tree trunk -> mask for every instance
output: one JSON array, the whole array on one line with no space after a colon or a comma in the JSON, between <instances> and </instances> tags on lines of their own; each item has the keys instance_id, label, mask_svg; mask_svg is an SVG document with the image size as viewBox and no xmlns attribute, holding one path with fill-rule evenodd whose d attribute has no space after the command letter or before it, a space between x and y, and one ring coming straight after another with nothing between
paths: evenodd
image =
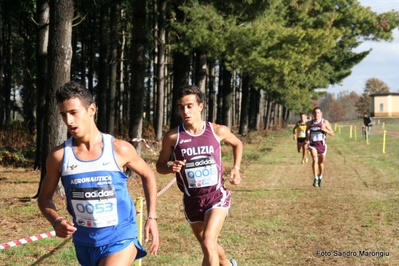
<instances>
[{"instance_id":1,"label":"tree trunk","mask_svg":"<svg viewBox=\"0 0 399 266\"><path fill-rule=\"evenodd\" d=\"M157 114L155 124L155 128L156 140L162 140L162 130L164 113L165 91L165 54L166 30L166 0L159 0L158 3L159 12L158 19L158 52L157 56L158 60L157 75L157 100L156 98L157 106Z\"/></svg>"},{"instance_id":2,"label":"tree trunk","mask_svg":"<svg viewBox=\"0 0 399 266\"><path fill-rule=\"evenodd\" d=\"M176 90L182 86L188 84L189 82L190 60L189 56L179 52L174 52L173 57L173 71L174 75L173 84L173 96L172 105L171 124L170 128L176 127L181 123L181 119L178 112L177 102L176 95Z\"/></svg>"},{"instance_id":3,"label":"tree trunk","mask_svg":"<svg viewBox=\"0 0 399 266\"><path fill-rule=\"evenodd\" d=\"M12 39L11 20L6 18L5 18L7 28L6 31L7 31L5 43L6 44L4 50L6 51L5 58L6 64L5 62L4 81L4 112L5 116L4 120L5 124L9 124L11 121L11 112L12 108L11 103L11 91L12 83L13 63L12 58L13 50Z\"/></svg>"},{"instance_id":4,"label":"tree trunk","mask_svg":"<svg viewBox=\"0 0 399 266\"><path fill-rule=\"evenodd\" d=\"M118 134L123 136L123 132L125 123L125 113L124 113L127 108L128 104L125 104L125 84L124 79L125 69L124 64L125 60L125 56L126 34L126 25L125 10L122 8L120 12L121 16L121 45L118 66L119 64L119 84L118 89L119 87L118 100L119 104L118 117Z\"/></svg>"},{"instance_id":5,"label":"tree trunk","mask_svg":"<svg viewBox=\"0 0 399 266\"><path fill-rule=\"evenodd\" d=\"M248 133L249 110L250 97L249 96L250 91L249 76L244 74L242 78L242 93L241 108L240 125L239 130L239 134L243 135L247 135Z\"/></svg>"},{"instance_id":6,"label":"tree trunk","mask_svg":"<svg viewBox=\"0 0 399 266\"><path fill-rule=\"evenodd\" d=\"M37 92L36 123L36 137L36 148L34 169L42 169L41 161L42 155L43 140L44 136L44 124L45 102L47 87L47 65L49 29L49 5L48 0L37 0L37 10L36 12L38 25L36 38L37 42L37 52L36 56L37 68L37 75L36 88Z\"/></svg>"},{"instance_id":7,"label":"tree trunk","mask_svg":"<svg viewBox=\"0 0 399 266\"><path fill-rule=\"evenodd\" d=\"M282 118L281 120L282 114L282 105L280 104L276 104L277 107L275 108L277 109L276 114L276 125L278 128L281 127L282 123Z\"/></svg>"},{"instance_id":8,"label":"tree trunk","mask_svg":"<svg viewBox=\"0 0 399 266\"><path fill-rule=\"evenodd\" d=\"M256 89L252 86L250 86L250 91L249 118L249 129L250 131L254 130L258 130L259 107L260 95L259 90Z\"/></svg>"},{"instance_id":9,"label":"tree trunk","mask_svg":"<svg viewBox=\"0 0 399 266\"><path fill-rule=\"evenodd\" d=\"M109 45L109 33L108 29L109 9L107 5L102 5L100 13L100 41L99 64L98 91L97 103L98 107L97 118L97 125L100 131L107 133L112 133L108 131L107 118L108 109L109 105L107 104L109 95L108 87L109 73L108 61Z\"/></svg>"},{"instance_id":10,"label":"tree trunk","mask_svg":"<svg viewBox=\"0 0 399 266\"><path fill-rule=\"evenodd\" d=\"M109 96L107 102L108 106L107 119L107 129L110 134L115 134L115 128L116 106L116 90L117 82L118 50L120 23L119 15L120 11L120 0L112 2L110 16L110 28L111 26L110 35L110 60L109 58L110 65L109 92Z\"/></svg>"},{"instance_id":11,"label":"tree trunk","mask_svg":"<svg viewBox=\"0 0 399 266\"><path fill-rule=\"evenodd\" d=\"M207 67L207 57L205 52L201 50L197 50L195 54L195 85L203 92L204 98L204 109L202 112L202 118L203 120L207 120L207 109L210 107L206 104L207 102L206 87Z\"/></svg>"},{"instance_id":12,"label":"tree trunk","mask_svg":"<svg viewBox=\"0 0 399 266\"><path fill-rule=\"evenodd\" d=\"M95 41L96 37L95 36L99 35L97 27L96 28L97 22L97 17L96 13L98 12L93 12L93 14L89 14L89 18L88 41L88 51L89 55L88 64L88 88L92 95L96 95L96 92L94 90L94 75L95 71L96 57L97 45ZM94 7L94 11L98 11L98 7Z\"/></svg>"},{"instance_id":13,"label":"tree trunk","mask_svg":"<svg viewBox=\"0 0 399 266\"><path fill-rule=\"evenodd\" d=\"M78 58L79 62L76 62L75 71L73 68L72 71L73 71L71 76L76 80L75 76L78 76L82 81L86 81L88 77L87 78L88 60L88 55L89 31L90 31L89 27L89 23L88 19L85 19L82 23L83 26L81 28L77 33L75 38L78 42L79 45L74 45L75 51L80 44L81 48L80 58ZM73 61L71 65L74 65Z\"/></svg>"},{"instance_id":14,"label":"tree trunk","mask_svg":"<svg viewBox=\"0 0 399 266\"><path fill-rule=\"evenodd\" d=\"M270 94L266 94L266 103L265 107L266 109L264 119L264 130L269 130L270 126L270 122L271 108L272 104L271 102L271 98Z\"/></svg>"},{"instance_id":15,"label":"tree trunk","mask_svg":"<svg viewBox=\"0 0 399 266\"><path fill-rule=\"evenodd\" d=\"M5 88L3 84L4 80L3 78L5 74L4 71L4 58L3 49L5 48L3 44L3 17L3 13L2 4L0 4L0 129L2 129L4 124L5 114L4 116L5 112L4 98L5 94L4 95Z\"/></svg>"},{"instance_id":16,"label":"tree trunk","mask_svg":"<svg viewBox=\"0 0 399 266\"><path fill-rule=\"evenodd\" d=\"M34 134L36 119L35 120L36 102L36 92L34 86L34 68L33 64L34 62L32 59L35 54L33 47L31 44L33 41L30 33L36 30L28 20L23 20L23 25L25 26L21 30L21 36L23 37L24 43L23 48L24 52L23 57L23 87L21 90L22 101L23 111L22 115L24 120L24 123L28 130L30 135Z\"/></svg>"},{"instance_id":17,"label":"tree trunk","mask_svg":"<svg viewBox=\"0 0 399 266\"><path fill-rule=\"evenodd\" d=\"M216 74L215 76L216 69L214 61L213 61L209 63L209 79L208 88L209 92L208 103L208 119L206 120L213 122L216 120L216 80Z\"/></svg>"},{"instance_id":18,"label":"tree trunk","mask_svg":"<svg viewBox=\"0 0 399 266\"><path fill-rule=\"evenodd\" d=\"M170 128L177 127L181 123L181 119L178 111L176 95L176 90L180 88L181 86L189 84L190 62L190 56L178 51L175 51L172 56L173 58L173 72L174 76L173 80L172 93L173 93L172 100L171 121ZM178 6L185 1L180 0L173 3L175 6L173 8L176 13L176 17L177 21L182 22L184 21L185 17L184 13L182 11Z\"/></svg>"},{"instance_id":19,"label":"tree trunk","mask_svg":"<svg viewBox=\"0 0 399 266\"><path fill-rule=\"evenodd\" d=\"M152 118L152 125L156 132L158 117L158 101L157 103L158 95L158 83L157 79L158 71L158 59L159 35L158 37L159 31L159 25L158 27L159 20L158 16L160 15L159 6L159 0L152 0L153 6L153 44L152 59L153 83L152 87L153 89L153 94L149 93L147 101L148 121L150 122Z\"/></svg>"},{"instance_id":20,"label":"tree trunk","mask_svg":"<svg viewBox=\"0 0 399 266\"><path fill-rule=\"evenodd\" d=\"M282 120L283 118L282 123L283 121L282 127L285 128L287 127L287 120L289 115L289 111L284 105L283 108L283 113Z\"/></svg>"},{"instance_id":21,"label":"tree trunk","mask_svg":"<svg viewBox=\"0 0 399 266\"><path fill-rule=\"evenodd\" d=\"M224 79L222 78L224 74L225 69L223 60L220 60L219 63L219 68L218 91L217 96L216 115L216 123L219 124L223 124L223 112L222 110L223 106L224 88L225 88L224 83Z\"/></svg>"},{"instance_id":22,"label":"tree trunk","mask_svg":"<svg viewBox=\"0 0 399 266\"><path fill-rule=\"evenodd\" d=\"M52 149L62 143L67 138L67 130L65 125L60 117L56 100L54 96L57 90L63 85L70 80L72 52L71 42L72 36L72 25L74 10L74 5L73 0L54 0L50 2L50 18L49 41L49 61L48 70L49 74L48 85L48 89L46 95L46 111L47 111L44 130L46 138L43 144L42 165L45 166L47 156ZM42 167L41 176L39 187L46 173L45 167ZM57 193L63 194L63 191L60 186L57 189Z\"/></svg>"},{"instance_id":23,"label":"tree trunk","mask_svg":"<svg viewBox=\"0 0 399 266\"><path fill-rule=\"evenodd\" d=\"M144 109L145 81L145 48L147 43L146 34L146 0L133 0L134 12L133 11L132 49L132 63L131 74L132 80L130 98L130 112L129 135L130 138L141 138L142 134L143 114ZM134 142L133 144L136 148L140 155L140 142Z\"/></svg>"},{"instance_id":24,"label":"tree trunk","mask_svg":"<svg viewBox=\"0 0 399 266\"><path fill-rule=\"evenodd\" d=\"M239 122L239 109L237 103L239 102L238 95L238 88L237 84L238 80L237 81L238 76L237 71L235 71L233 72L232 83L232 104L231 108L232 118L232 127L236 127L237 123L238 120Z\"/></svg>"},{"instance_id":25,"label":"tree trunk","mask_svg":"<svg viewBox=\"0 0 399 266\"><path fill-rule=\"evenodd\" d=\"M222 68L224 69L222 76L223 82L223 98L222 119L222 124L227 126L227 127L231 129L232 125L232 94L233 96L231 82L232 77L232 73L226 67Z\"/></svg>"},{"instance_id":26,"label":"tree trunk","mask_svg":"<svg viewBox=\"0 0 399 266\"><path fill-rule=\"evenodd\" d=\"M269 128L275 127L275 124L276 120L275 122L276 112L276 104L273 100L271 103L270 115L270 119L269 121L270 125Z\"/></svg>"}]
</instances>

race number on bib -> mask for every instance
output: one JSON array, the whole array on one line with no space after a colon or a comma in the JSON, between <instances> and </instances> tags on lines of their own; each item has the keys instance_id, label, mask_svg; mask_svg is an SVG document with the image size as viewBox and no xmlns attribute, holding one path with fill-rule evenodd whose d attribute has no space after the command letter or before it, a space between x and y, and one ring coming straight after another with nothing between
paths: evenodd
<instances>
[{"instance_id":1,"label":"race number on bib","mask_svg":"<svg viewBox=\"0 0 399 266\"><path fill-rule=\"evenodd\" d=\"M217 184L218 180L218 170L216 162L213 156L209 157L192 160L186 162L185 171L187 177L189 188L194 188L207 187L212 186Z\"/></svg>"},{"instance_id":2,"label":"race number on bib","mask_svg":"<svg viewBox=\"0 0 399 266\"><path fill-rule=\"evenodd\" d=\"M322 141L324 136L322 133L315 133L311 135L312 142L313 141Z\"/></svg>"},{"instance_id":3,"label":"race number on bib","mask_svg":"<svg viewBox=\"0 0 399 266\"><path fill-rule=\"evenodd\" d=\"M306 136L306 130L300 130L299 133L299 138L305 138Z\"/></svg>"},{"instance_id":4,"label":"race number on bib","mask_svg":"<svg viewBox=\"0 0 399 266\"><path fill-rule=\"evenodd\" d=\"M71 202L76 218L77 223L81 226L88 227L99 228L111 226L118 224L118 220L117 203L115 191L113 187L97 187L95 188L75 188L71 190Z\"/></svg>"}]
</instances>

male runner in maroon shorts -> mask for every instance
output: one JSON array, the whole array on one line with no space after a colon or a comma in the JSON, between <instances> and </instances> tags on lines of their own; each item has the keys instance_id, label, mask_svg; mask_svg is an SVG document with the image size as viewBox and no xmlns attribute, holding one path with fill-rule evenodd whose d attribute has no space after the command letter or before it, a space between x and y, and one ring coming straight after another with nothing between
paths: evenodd
<instances>
[{"instance_id":1,"label":"male runner in maroon shorts","mask_svg":"<svg viewBox=\"0 0 399 266\"><path fill-rule=\"evenodd\" d=\"M235 260L226 258L224 249L218 244L217 240L230 207L231 197L230 191L224 187L223 168L221 158L221 151L220 142L223 141L233 147L234 165L230 172L230 183L236 185L240 183L240 167L243 150L243 143L225 126L203 121L201 115L203 108L203 93L195 86L183 86L177 93L178 107L183 123L165 134L162 143L162 149L156 167L158 173L163 174L174 173L180 190L184 193L183 200L185 215L197 239L200 243L203 253L203 260L202 265L223 266L238 265ZM173 165L168 162L172 153L174 157Z\"/></svg>"},{"instance_id":2,"label":"male runner in maroon shorts","mask_svg":"<svg viewBox=\"0 0 399 266\"><path fill-rule=\"evenodd\" d=\"M313 186L317 187L321 187L322 183L322 179L324 170L324 164L327 151L326 136L327 134L333 136L334 132L331 127L329 122L322 118L322 112L319 107L315 107L313 111L313 119L307 123L307 139L308 149L310 150L313 160L312 167L314 178Z\"/></svg>"}]
</instances>

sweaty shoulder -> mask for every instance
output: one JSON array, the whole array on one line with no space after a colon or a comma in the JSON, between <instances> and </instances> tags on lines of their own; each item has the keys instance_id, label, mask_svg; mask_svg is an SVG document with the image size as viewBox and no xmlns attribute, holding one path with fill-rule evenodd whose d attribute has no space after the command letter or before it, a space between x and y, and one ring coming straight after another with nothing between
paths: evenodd
<instances>
[{"instance_id":1,"label":"sweaty shoulder","mask_svg":"<svg viewBox=\"0 0 399 266\"><path fill-rule=\"evenodd\" d=\"M113 143L115 156L119 165L123 167L128 162L130 158L136 154L136 153L135 149L133 145L126 141L114 138L113 139Z\"/></svg>"},{"instance_id":2,"label":"sweaty shoulder","mask_svg":"<svg viewBox=\"0 0 399 266\"><path fill-rule=\"evenodd\" d=\"M211 124L211 125L215 133L219 140L220 141L224 139L230 135L231 133L228 127L227 126L214 123Z\"/></svg>"},{"instance_id":3,"label":"sweaty shoulder","mask_svg":"<svg viewBox=\"0 0 399 266\"><path fill-rule=\"evenodd\" d=\"M48 167L52 167L57 169L61 169L61 167L64 155L64 145L62 144L58 146L51 150L47 157L47 163Z\"/></svg>"},{"instance_id":4,"label":"sweaty shoulder","mask_svg":"<svg viewBox=\"0 0 399 266\"><path fill-rule=\"evenodd\" d=\"M170 130L165 134L163 138L163 142L168 144L169 145L174 146L177 140L178 134L178 129L177 127Z\"/></svg>"}]
</instances>

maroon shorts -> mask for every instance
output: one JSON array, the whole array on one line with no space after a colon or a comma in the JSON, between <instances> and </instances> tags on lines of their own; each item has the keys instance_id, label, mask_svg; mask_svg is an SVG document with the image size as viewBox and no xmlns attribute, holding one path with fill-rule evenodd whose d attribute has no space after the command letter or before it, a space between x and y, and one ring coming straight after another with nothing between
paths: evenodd
<instances>
[{"instance_id":1,"label":"maroon shorts","mask_svg":"<svg viewBox=\"0 0 399 266\"><path fill-rule=\"evenodd\" d=\"M314 142L309 144L308 149L316 149L318 155L326 155L327 153L327 145L325 143L321 142Z\"/></svg>"},{"instance_id":2,"label":"maroon shorts","mask_svg":"<svg viewBox=\"0 0 399 266\"><path fill-rule=\"evenodd\" d=\"M185 195L183 198L183 203L186 220L190 223L200 222L204 222L205 213L210 210L214 208L218 208L229 209L231 204L231 200L232 196L229 190L222 187L218 190L208 194L200 196L191 197Z\"/></svg>"}]
</instances>

